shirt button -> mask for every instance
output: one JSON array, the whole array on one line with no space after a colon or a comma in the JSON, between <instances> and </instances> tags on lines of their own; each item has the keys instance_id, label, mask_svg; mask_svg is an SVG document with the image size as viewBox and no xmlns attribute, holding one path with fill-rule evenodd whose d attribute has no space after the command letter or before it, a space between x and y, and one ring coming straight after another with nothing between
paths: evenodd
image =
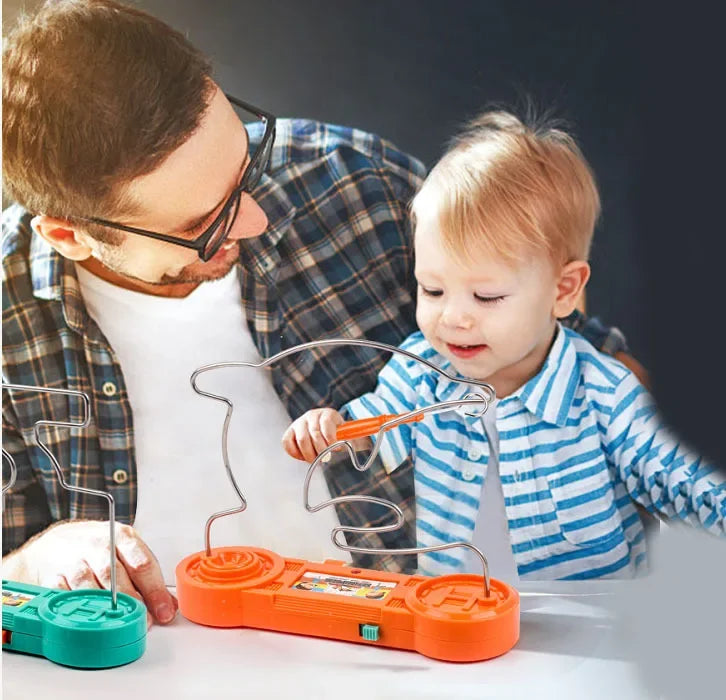
<instances>
[{"instance_id":1,"label":"shirt button","mask_svg":"<svg viewBox=\"0 0 726 700\"><path fill-rule=\"evenodd\" d=\"M466 481L471 481L475 479L476 475L476 473L470 470L465 470L462 474L462 478Z\"/></svg>"},{"instance_id":2,"label":"shirt button","mask_svg":"<svg viewBox=\"0 0 726 700\"><path fill-rule=\"evenodd\" d=\"M482 455L482 450L478 447L475 446L470 448L468 452L468 456L469 460L474 461L478 461Z\"/></svg>"},{"instance_id":3,"label":"shirt button","mask_svg":"<svg viewBox=\"0 0 726 700\"><path fill-rule=\"evenodd\" d=\"M105 396L109 397L113 397L117 392L117 388L115 383L108 381L102 385L102 390Z\"/></svg>"},{"instance_id":4,"label":"shirt button","mask_svg":"<svg viewBox=\"0 0 726 700\"><path fill-rule=\"evenodd\" d=\"M112 478L115 483L120 485L126 483L128 480L128 474L126 470L122 469L118 469L113 472Z\"/></svg>"}]
</instances>

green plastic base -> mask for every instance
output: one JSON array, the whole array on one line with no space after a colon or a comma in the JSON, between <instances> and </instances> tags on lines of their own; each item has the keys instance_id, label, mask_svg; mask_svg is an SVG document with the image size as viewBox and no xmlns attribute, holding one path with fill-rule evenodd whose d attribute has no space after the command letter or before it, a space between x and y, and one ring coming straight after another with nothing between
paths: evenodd
<instances>
[{"instance_id":1,"label":"green plastic base","mask_svg":"<svg viewBox=\"0 0 726 700\"><path fill-rule=\"evenodd\" d=\"M146 644L146 608L140 601L120 592L117 597L117 608L113 609L110 592L105 590L82 590L66 591L52 590L26 584L3 581L3 630L7 630L9 638L3 649L43 656L56 663L79 668L106 668L126 664L137 659L143 654Z\"/></svg>"}]
</instances>

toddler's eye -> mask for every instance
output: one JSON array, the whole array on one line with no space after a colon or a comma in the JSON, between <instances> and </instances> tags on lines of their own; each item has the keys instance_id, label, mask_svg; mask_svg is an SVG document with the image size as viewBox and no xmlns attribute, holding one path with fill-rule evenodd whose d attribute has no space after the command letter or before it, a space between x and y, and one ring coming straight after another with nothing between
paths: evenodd
<instances>
[{"instance_id":1,"label":"toddler's eye","mask_svg":"<svg viewBox=\"0 0 726 700\"><path fill-rule=\"evenodd\" d=\"M494 304L492 303L497 303L501 301L505 298L503 295L497 296L493 296L489 297L476 294L474 294L475 299L480 302L485 303Z\"/></svg>"},{"instance_id":2,"label":"toddler's eye","mask_svg":"<svg viewBox=\"0 0 726 700\"><path fill-rule=\"evenodd\" d=\"M438 297L442 296L443 292L442 290L436 289L427 288L421 285L419 285L420 290L424 295L432 297Z\"/></svg>"}]
</instances>

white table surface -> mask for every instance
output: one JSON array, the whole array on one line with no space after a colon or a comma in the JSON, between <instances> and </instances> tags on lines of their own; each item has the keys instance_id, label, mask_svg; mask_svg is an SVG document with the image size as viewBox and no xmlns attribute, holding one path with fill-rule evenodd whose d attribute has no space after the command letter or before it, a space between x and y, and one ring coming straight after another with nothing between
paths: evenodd
<instances>
[{"instance_id":1,"label":"white table surface","mask_svg":"<svg viewBox=\"0 0 726 700\"><path fill-rule=\"evenodd\" d=\"M41 658L7 652L2 652L2 694L5 700L111 698L138 700L153 699L245 698L366 699L437 698L557 698L639 700L650 697L632 664L628 660L610 607L614 597L600 593L626 594L627 582L521 582L521 633L519 643L507 654L485 662L466 664L439 662L411 652L249 629L214 629L192 624L180 616L170 626L150 628L145 655L127 666L99 671L84 671L61 667Z\"/></svg>"}]
</instances>

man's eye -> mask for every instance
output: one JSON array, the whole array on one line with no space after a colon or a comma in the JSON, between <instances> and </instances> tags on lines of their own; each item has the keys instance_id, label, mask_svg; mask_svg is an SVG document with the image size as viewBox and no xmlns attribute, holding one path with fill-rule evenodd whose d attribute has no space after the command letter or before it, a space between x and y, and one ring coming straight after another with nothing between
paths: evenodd
<instances>
[{"instance_id":1,"label":"man's eye","mask_svg":"<svg viewBox=\"0 0 726 700\"><path fill-rule=\"evenodd\" d=\"M204 223L196 225L189 229L184 230L177 234L180 238L191 240L195 239L198 235L204 231Z\"/></svg>"},{"instance_id":2,"label":"man's eye","mask_svg":"<svg viewBox=\"0 0 726 700\"><path fill-rule=\"evenodd\" d=\"M420 290L424 295L432 297L439 297L443 295L443 291L438 289L433 289L427 288L421 285L419 285Z\"/></svg>"},{"instance_id":3,"label":"man's eye","mask_svg":"<svg viewBox=\"0 0 726 700\"><path fill-rule=\"evenodd\" d=\"M475 299L480 302L485 303L492 304L497 303L501 301L505 298L503 295L497 296L483 296L476 294L474 294Z\"/></svg>"}]
</instances>

